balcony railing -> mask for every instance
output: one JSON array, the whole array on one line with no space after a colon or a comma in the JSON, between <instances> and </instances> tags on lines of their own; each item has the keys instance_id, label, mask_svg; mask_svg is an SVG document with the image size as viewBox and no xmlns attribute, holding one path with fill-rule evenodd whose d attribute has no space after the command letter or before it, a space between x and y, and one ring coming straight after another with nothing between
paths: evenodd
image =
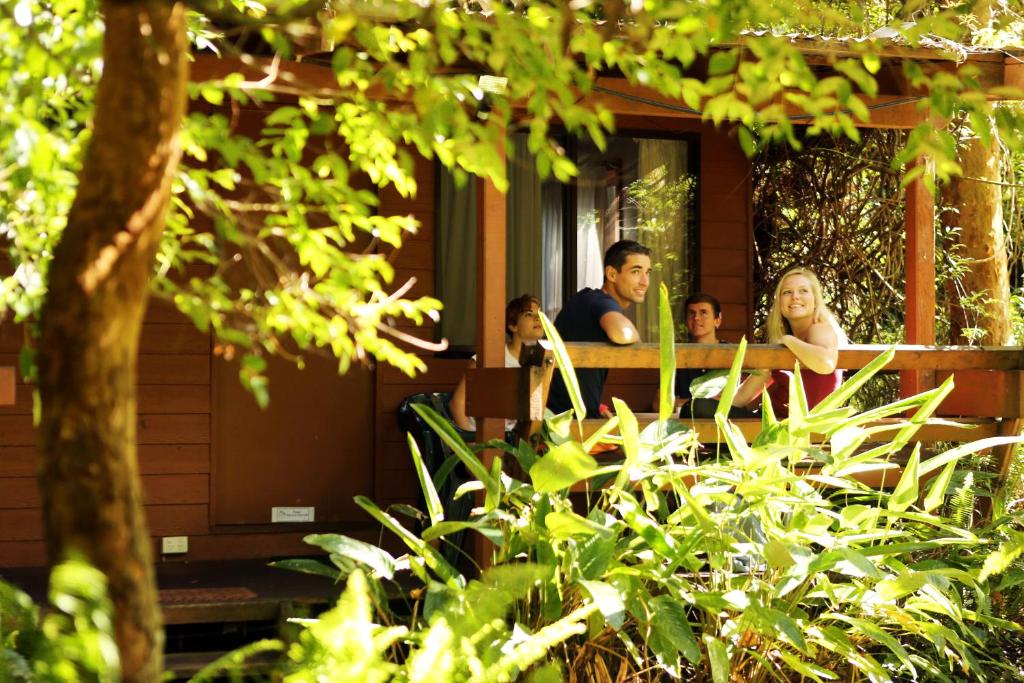
<instances>
[{"instance_id":1,"label":"balcony railing","mask_svg":"<svg viewBox=\"0 0 1024 683\"><path fill-rule=\"evenodd\" d=\"M917 442L964 441L1019 435L1024 414L1024 347L955 347L898 345L884 372L901 371L915 372L926 376L925 385L941 381L952 372L956 387L939 408L936 418L923 425L914 438ZM524 349L521 368L478 368L469 371L467 386L467 412L480 417L515 417L536 427L542 418L549 384L555 370L554 355L547 344ZM657 344L621 346L599 343L566 343L569 360L575 368L658 369L660 361ZM675 349L676 368L730 368L739 346L734 344L678 344ZM742 366L753 369L793 369L794 355L782 345L747 345ZM839 367L853 371L862 368L891 347L883 345L850 345L839 350ZM1000 478L1005 477L1012 457L1012 444L992 449ZM718 439L716 424L710 420L694 420L690 422L704 443ZM740 419L737 423L748 440L757 435L761 421ZM592 432L602 421L585 419L581 424L585 434ZM638 418L642 425L656 419L656 415L639 413ZM884 430L876 436L886 437Z\"/></svg>"}]
</instances>

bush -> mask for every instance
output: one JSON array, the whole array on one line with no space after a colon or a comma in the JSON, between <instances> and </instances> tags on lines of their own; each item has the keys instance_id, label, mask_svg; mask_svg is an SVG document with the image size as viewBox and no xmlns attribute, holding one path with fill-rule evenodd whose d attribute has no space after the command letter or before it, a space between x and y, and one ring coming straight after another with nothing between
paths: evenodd
<instances>
[{"instance_id":1,"label":"bush","mask_svg":"<svg viewBox=\"0 0 1024 683\"><path fill-rule=\"evenodd\" d=\"M810 411L798 382L792 382L791 415L780 422L766 409L761 433L749 446L728 419L729 401L722 401L715 417L726 447L703 459L692 431L670 417L674 369L670 317L664 304L661 419L643 430L624 402L615 401L616 415L584 442L573 436L574 412L549 417L542 446L495 444L504 453L488 469L448 422L425 406L415 407L473 476L455 495L474 495L478 504L466 521L445 519L435 484L410 438L410 449L424 488L429 525L418 535L365 497L356 501L409 548L401 558L359 540L325 533L306 539L329 553L330 565L314 560L290 560L285 566L347 580L339 605L317 619L304 620L296 642L261 641L228 656L200 673L196 681L210 680L256 651L285 651L278 677L289 683L312 681L549 681L562 679L596 681L683 679L689 681L945 681L1018 679L1023 572L1016 564L1024 550L1022 517L1003 508L981 528L957 523L944 513L958 461L1009 439L1000 437L966 444L928 458L908 443L952 387L951 380L928 392L859 414L845 403L892 358L883 354ZM26 673L53 659L53 633L42 628L47 644L25 648L22 634L39 634L31 609L15 596L15 629L2 642ZM473 578L461 572L437 548L465 529L483 535L493 546L490 565ZM64 603L96 633L71 652L104 664L104 614L95 597ZM915 411L891 441L865 448L873 420ZM395 610L383 587L410 572L420 583ZM567 385L580 406L572 368L554 329L544 320ZM894 489L879 492L863 485L857 474L893 469ZM589 454L600 442L618 445L622 459L600 463ZM738 378L745 346L741 344L723 395L730 396ZM511 456L525 475L512 477L501 464ZM811 433L825 435L828 450L811 444ZM899 477L894 459L909 450Z\"/></svg>"},{"instance_id":2,"label":"bush","mask_svg":"<svg viewBox=\"0 0 1024 683\"><path fill-rule=\"evenodd\" d=\"M844 405L892 357L889 351L847 381L836 393L809 412L796 381L790 417L779 422L766 410L763 432L750 446L726 419L727 400L716 415L727 449L701 461L693 433L668 417L673 369L672 353L662 353L663 419L640 432L636 418L623 402L615 401L616 416L585 442L572 437L573 413L549 417L544 446L498 444L526 475L519 479L503 472L500 456L489 470L443 418L424 407L416 407L475 478L455 495L477 495L479 504L468 520L446 520L428 472L410 443L424 487L430 524L418 537L365 497L356 501L407 545L409 553L398 559L375 547L341 536L321 535L307 540L329 551L335 572L351 578L345 600L369 590L380 622L403 626L374 626L382 640L361 650L379 669L381 680L508 680L526 671L539 678L569 674L578 681L665 677L720 683L731 680L987 680L1015 672L994 647L1021 630L992 599L1021 580L1011 563L1024 547L1018 518L1007 517L975 530L955 525L941 511L959 459L1000 442L999 438L963 445L925 460L914 446L892 491L875 491L857 481L858 473L896 469L893 458L906 450L914 433L950 390L953 383L861 414ZM470 581L443 557L434 545L465 528L484 535L493 545L492 566ZM303 680L342 630L334 612L312 626L291 652L294 680ZM405 567L423 582L410 619L399 619L374 581L364 588L363 573L387 581ZM916 411L892 441L865 449L872 420ZM623 460L601 464L588 454L598 442L619 445ZM575 391L572 369L552 326L546 325L570 391ZM345 613L368 623L367 602ZM742 344L728 379L734 387L742 362ZM829 450L811 445L810 433L825 434ZM584 490L581 509L569 496L574 488Z\"/></svg>"},{"instance_id":3,"label":"bush","mask_svg":"<svg viewBox=\"0 0 1024 683\"><path fill-rule=\"evenodd\" d=\"M104 683L121 679L117 647L112 636L111 607L107 594L105 575L81 561L69 561L55 567L51 573L49 598L53 609L43 619L29 596L9 584L0 581L0 683Z\"/></svg>"}]
</instances>

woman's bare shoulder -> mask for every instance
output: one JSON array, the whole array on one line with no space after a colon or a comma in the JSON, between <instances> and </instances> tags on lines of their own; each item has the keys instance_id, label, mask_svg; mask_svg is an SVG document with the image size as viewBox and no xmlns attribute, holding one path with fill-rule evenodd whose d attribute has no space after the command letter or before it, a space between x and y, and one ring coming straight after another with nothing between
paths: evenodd
<instances>
[{"instance_id":1,"label":"woman's bare shoulder","mask_svg":"<svg viewBox=\"0 0 1024 683\"><path fill-rule=\"evenodd\" d=\"M808 338L808 342L820 345L838 346L840 340L840 336L834 326L827 321L821 321L813 323L809 329Z\"/></svg>"}]
</instances>

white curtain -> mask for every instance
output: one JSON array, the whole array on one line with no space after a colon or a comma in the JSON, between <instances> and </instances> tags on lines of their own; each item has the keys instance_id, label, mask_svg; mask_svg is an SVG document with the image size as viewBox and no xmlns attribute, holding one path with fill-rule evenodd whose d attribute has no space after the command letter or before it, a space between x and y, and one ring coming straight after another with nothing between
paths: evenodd
<instances>
[{"instance_id":1,"label":"white curtain","mask_svg":"<svg viewBox=\"0 0 1024 683\"><path fill-rule=\"evenodd\" d=\"M689 292L692 280L692 256L689 252L689 226L696 180L687 173L687 150L685 141L642 139L639 142L638 177L627 189L628 201L636 208L638 240L652 249L653 274L646 302L637 306L636 321L642 340L656 342L658 338L658 315L659 283L664 282L668 287L677 331L683 327L682 304Z\"/></svg>"},{"instance_id":2,"label":"white curtain","mask_svg":"<svg viewBox=\"0 0 1024 683\"><path fill-rule=\"evenodd\" d=\"M541 299L542 308L548 317L554 320L562 306L564 271L563 186L556 181L549 179L542 184L542 220L543 240L542 263L542 287L538 295Z\"/></svg>"},{"instance_id":3,"label":"white curtain","mask_svg":"<svg viewBox=\"0 0 1024 683\"><path fill-rule=\"evenodd\" d=\"M588 287L599 288L603 282L603 235L602 206L604 202L599 202L598 193L603 192L604 188L600 181L600 171L595 164L586 163L582 159L578 166L579 170L577 198L576 242L577 256L577 289Z\"/></svg>"}]
</instances>

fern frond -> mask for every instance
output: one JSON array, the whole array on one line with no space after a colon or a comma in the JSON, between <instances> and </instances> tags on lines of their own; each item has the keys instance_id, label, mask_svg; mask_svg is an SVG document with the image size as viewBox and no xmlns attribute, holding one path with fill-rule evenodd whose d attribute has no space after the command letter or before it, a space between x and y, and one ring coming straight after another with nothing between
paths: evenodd
<instances>
[{"instance_id":1,"label":"fern frond","mask_svg":"<svg viewBox=\"0 0 1024 683\"><path fill-rule=\"evenodd\" d=\"M575 610L561 619L543 628L521 643L488 668L482 680L505 682L514 680L518 675L543 658L551 649L573 636L586 632L586 619L598 609L596 603L589 603Z\"/></svg>"},{"instance_id":2,"label":"fern frond","mask_svg":"<svg viewBox=\"0 0 1024 683\"><path fill-rule=\"evenodd\" d=\"M974 472L968 471L965 475L962 483L955 491L950 500L950 517L955 525L968 529L972 527L975 501Z\"/></svg>"}]
</instances>

